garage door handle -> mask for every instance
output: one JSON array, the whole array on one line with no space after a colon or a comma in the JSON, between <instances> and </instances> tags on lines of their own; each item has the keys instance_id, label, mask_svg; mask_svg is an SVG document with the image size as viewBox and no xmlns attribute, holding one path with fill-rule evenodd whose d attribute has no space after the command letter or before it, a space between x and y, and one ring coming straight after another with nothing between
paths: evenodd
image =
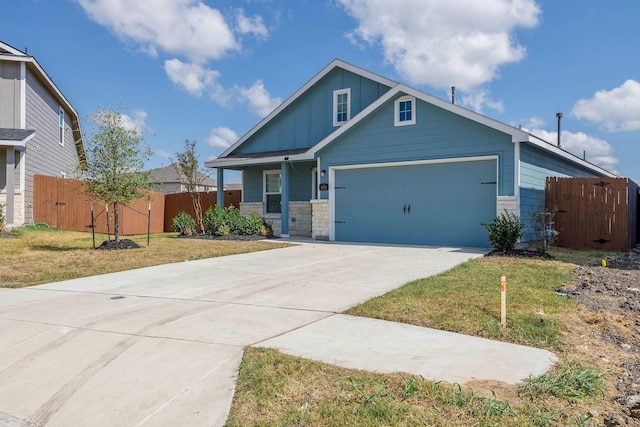
<instances>
[{"instance_id":1,"label":"garage door handle","mask_svg":"<svg viewBox=\"0 0 640 427\"><path fill-rule=\"evenodd\" d=\"M410 214L411 207L410 203L407 208L407 213Z\"/></svg>"},{"instance_id":2,"label":"garage door handle","mask_svg":"<svg viewBox=\"0 0 640 427\"><path fill-rule=\"evenodd\" d=\"M403 207L403 213L406 214L407 212L407 207L406 203Z\"/></svg>"}]
</instances>

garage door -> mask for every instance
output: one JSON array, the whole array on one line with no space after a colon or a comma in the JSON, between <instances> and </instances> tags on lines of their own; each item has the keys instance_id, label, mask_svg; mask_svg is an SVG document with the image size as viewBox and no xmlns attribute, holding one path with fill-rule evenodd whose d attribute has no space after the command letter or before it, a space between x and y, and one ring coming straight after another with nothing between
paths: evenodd
<instances>
[{"instance_id":1,"label":"garage door","mask_svg":"<svg viewBox=\"0 0 640 427\"><path fill-rule=\"evenodd\" d=\"M486 230L480 225L496 217L496 205L497 185L495 160L348 169L335 170L335 239L343 241L454 246L489 246Z\"/></svg>"}]
</instances>

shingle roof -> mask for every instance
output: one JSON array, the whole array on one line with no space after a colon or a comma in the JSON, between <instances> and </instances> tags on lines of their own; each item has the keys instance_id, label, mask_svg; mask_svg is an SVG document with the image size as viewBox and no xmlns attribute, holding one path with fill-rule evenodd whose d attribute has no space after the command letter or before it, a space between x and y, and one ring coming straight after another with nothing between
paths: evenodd
<instances>
[{"instance_id":1,"label":"shingle roof","mask_svg":"<svg viewBox=\"0 0 640 427\"><path fill-rule=\"evenodd\" d=\"M180 183L181 181L180 177L177 172L174 164L171 164L165 167L153 169L149 171L151 175L151 182L156 183ZM203 174L200 174L203 184L211 186L216 186L216 181L207 176Z\"/></svg>"},{"instance_id":2,"label":"shingle roof","mask_svg":"<svg viewBox=\"0 0 640 427\"><path fill-rule=\"evenodd\" d=\"M19 142L23 141L36 132L34 130L28 130L5 128L0 128L0 141L14 141Z\"/></svg>"}]
</instances>

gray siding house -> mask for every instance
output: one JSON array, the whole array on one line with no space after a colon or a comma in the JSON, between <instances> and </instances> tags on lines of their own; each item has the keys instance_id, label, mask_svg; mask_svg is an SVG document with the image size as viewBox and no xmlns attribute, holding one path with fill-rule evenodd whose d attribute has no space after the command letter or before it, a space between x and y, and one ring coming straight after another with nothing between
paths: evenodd
<instances>
[{"instance_id":1,"label":"gray siding house","mask_svg":"<svg viewBox=\"0 0 640 427\"><path fill-rule=\"evenodd\" d=\"M13 227L31 221L33 217L33 175L38 174L63 177L71 174L79 163L85 159L78 114L34 58L0 41L0 203L5 205L7 227Z\"/></svg>"},{"instance_id":2,"label":"gray siding house","mask_svg":"<svg viewBox=\"0 0 640 427\"><path fill-rule=\"evenodd\" d=\"M174 164L171 165L150 170L150 182L154 187L155 190L165 193L179 193L187 191L186 186L183 184ZM197 186L196 191L203 192L216 190L216 181L201 173L198 173L201 184Z\"/></svg>"},{"instance_id":3,"label":"gray siding house","mask_svg":"<svg viewBox=\"0 0 640 427\"><path fill-rule=\"evenodd\" d=\"M328 65L216 159L205 163L207 167L217 168L218 186L223 187L223 169L242 170L243 184L241 213L262 215L272 222L276 234L342 241L451 246L489 246L486 230L481 225L506 210L526 219L544 203L545 176L571 177L614 176L607 171L529 133L337 59Z\"/></svg>"}]
</instances>

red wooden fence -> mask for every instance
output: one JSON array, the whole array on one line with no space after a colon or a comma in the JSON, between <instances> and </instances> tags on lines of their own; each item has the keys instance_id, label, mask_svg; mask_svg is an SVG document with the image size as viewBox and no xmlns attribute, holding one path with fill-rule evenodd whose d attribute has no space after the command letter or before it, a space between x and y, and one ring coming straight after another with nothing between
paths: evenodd
<instances>
[{"instance_id":1,"label":"red wooden fence","mask_svg":"<svg viewBox=\"0 0 640 427\"><path fill-rule=\"evenodd\" d=\"M619 251L628 251L636 245L638 238L637 230L638 220L638 188L634 182L626 178L562 178L548 177L546 181L546 208L550 211L557 209L555 220L555 228L558 232L556 244L561 247L580 249L597 249Z\"/></svg>"},{"instance_id":2,"label":"red wooden fence","mask_svg":"<svg viewBox=\"0 0 640 427\"><path fill-rule=\"evenodd\" d=\"M80 181L40 175L34 175L34 194L33 213L35 222L43 222L55 228L80 231L91 231L91 204L94 209L96 232L107 233L107 216L104 204L93 201L85 194L84 183ZM151 225L150 229L152 233L173 231L172 226L172 221L179 211L184 211L195 217L191 198L188 193L167 194L156 192L147 192L151 200L142 199L136 200L126 207L122 205L119 209L119 223L121 235L143 234L147 232L147 227L149 207L151 211ZM211 206L216 206L217 192L200 192L203 213ZM231 205L239 207L241 199L241 190L225 191L225 207ZM111 234L114 228L112 206L109 206L109 225Z\"/></svg>"}]
</instances>

